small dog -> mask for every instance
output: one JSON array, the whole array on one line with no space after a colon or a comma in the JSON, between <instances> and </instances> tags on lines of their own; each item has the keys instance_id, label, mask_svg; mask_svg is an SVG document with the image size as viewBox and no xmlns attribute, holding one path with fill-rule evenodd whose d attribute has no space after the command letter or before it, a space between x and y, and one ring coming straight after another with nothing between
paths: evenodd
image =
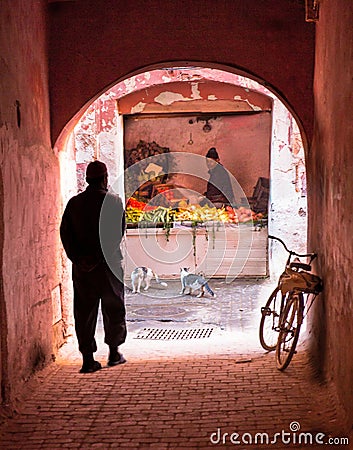
<instances>
[{"instance_id":1,"label":"small dog","mask_svg":"<svg viewBox=\"0 0 353 450\"><path fill-rule=\"evenodd\" d=\"M131 275L132 289L132 293L140 293L140 289L143 284L145 292L149 289L152 278L155 277L156 282L162 286L167 287L167 283L160 280L158 276L151 268L143 267L137 267L132 271Z\"/></svg>"},{"instance_id":2,"label":"small dog","mask_svg":"<svg viewBox=\"0 0 353 450\"><path fill-rule=\"evenodd\" d=\"M212 297L216 297L215 293L211 289L206 279L201 275L191 274L188 268L180 268L180 274L181 284L182 288L180 294L183 295L188 287L191 295L192 291L200 289L200 293L196 297L203 297L206 289Z\"/></svg>"}]
</instances>

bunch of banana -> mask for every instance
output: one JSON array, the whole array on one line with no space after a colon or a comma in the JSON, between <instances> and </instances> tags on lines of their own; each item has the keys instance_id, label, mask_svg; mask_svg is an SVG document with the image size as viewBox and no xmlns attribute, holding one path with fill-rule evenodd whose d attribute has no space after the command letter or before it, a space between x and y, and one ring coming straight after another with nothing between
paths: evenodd
<instances>
[{"instance_id":1,"label":"bunch of banana","mask_svg":"<svg viewBox=\"0 0 353 450\"><path fill-rule=\"evenodd\" d=\"M126 218L128 222L135 223L139 222L160 223L167 225L174 221L190 221L195 223L210 222L219 222L228 223L234 221L225 208L218 209L214 207L212 208L205 206L204 207L192 205L190 208L176 211L171 208L159 207L153 210L147 211L142 211L135 208L126 208Z\"/></svg>"},{"instance_id":2,"label":"bunch of banana","mask_svg":"<svg viewBox=\"0 0 353 450\"><path fill-rule=\"evenodd\" d=\"M176 220L184 221L201 222L209 222L213 221L224 222L230 222L228 214L224 208L220 209L214 208L216 207L211 208L207 206L202 207L198 206L194 206L189 209L186 209L176 214Z\"/></svg>"},{"instance_id":3,"label":"bunch of banana","mask_svg":"<svg viewBox=\"0 0 353 450\"><path fill-rule=\"evenodd\" d=\"M133 208L131 208L127 207L125 213L126 217L126 221L130 223L136 223L140 221L143 214L143 211Z\"/></svg>"},{"instance_id":4,"label":"bunch of banana","mask_svg":"<svg viewBox=\"0 0 353 450\"><path fill-rule=\"evenodd\" d=\"M222 208L217 210L218 212L218 221L225 223L229 223L231 221L227 212L224 208Z\"/></svg>"},{"instance_id":5,"label":"bunch of banana","mask_svg":"<svg viewBox=\"0 0 353 450\"><path fill-rule=\"evenodd\" d=\"M193 214L191 210L181 210L183 211L179 211L176 215L176 220L181 221L192 221L193 219Z\"/></svg>"},{"instance_id":6,"label":"bunch of banana","mask_svg":"<svg viewBox=\"0 0 353 450\"><path fill-rule=\"evenodd\" d=\"M217 207L211 208L206 206L201 209L200 215L203 221L207 222L212 221L217 221L219 220Z\"/></svg>"}]
</instances>

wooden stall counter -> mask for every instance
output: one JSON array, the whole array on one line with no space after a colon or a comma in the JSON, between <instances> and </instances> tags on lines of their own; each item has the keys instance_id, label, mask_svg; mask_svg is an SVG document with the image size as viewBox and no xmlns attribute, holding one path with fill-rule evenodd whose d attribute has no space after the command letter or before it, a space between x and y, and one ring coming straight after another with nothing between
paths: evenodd
<instances>
[{"instance_id":1,"label":"wooden stall counter","mask_svg":"<svg viewBox=\"0 0 353 450\"><path fill-rule=\"evenodd\" d=\"M194 229L191 227L174 224L167 238L166 231L161 228L136 228L127 230L124 248L124 263L127 277L136 266L144 266L152 268L161 278L174 279L179 277L181 267L189 267L193 273L202 273L207 277L231 278L240 277L264 277L268 275L267 252L267 228L257 229L249 224L224 224L216 223Z\"/></svg>"}]
</instances>

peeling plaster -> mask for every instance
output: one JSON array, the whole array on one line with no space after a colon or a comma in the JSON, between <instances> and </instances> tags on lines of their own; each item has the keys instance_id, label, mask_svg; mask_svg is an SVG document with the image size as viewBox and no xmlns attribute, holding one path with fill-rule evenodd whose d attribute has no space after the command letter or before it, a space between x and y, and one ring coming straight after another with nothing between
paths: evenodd
<instances>
[{"instance_id":1,"label":"peeling plaster","mask_svg":"<svg viewBox=\"0 0 353 450\"><path fill-rule=\"evenodd\" d=\"M139 103L135 105L135 106L131 108L131 113L133 114L138 113L143 111L146 106L146 103L142 102L139 102Z\"/></svg>"},{"instance_id":2,"label":"peeling plaster","mask_svg":"<svg viewBox=\"0 0 353 450\"><path fill-rule=\"evenodd\" d=\"M218 98L214 95L212 94L211 96L210 94L207 98L207 100L213 100L211 101L218 100Z\"/></svg>"},{"instance_id":3,"label":"peeling plaster","mask_svg":"<svg viewBox=\"0 0 353 450\"><path fill-rule=\"evenodd\" d=\"M186 97L179 93L171 92L172 91L167 91L160 93L156 98L155 96L154 101L161 104L162 105L170 105L174 103L175 102L182 101L186 101L201 100L203 99L198 88L199 83L191 83L191 91L192 89L191 97Z\"/></svg>"},{"instance_id":4,"label":"peeling plaster","mask_svg":"<svg viewBox=\"0 0 353 450\"><path fill-rule=\"evenodd\" d=\"M233 97L235 101L240 101L246 103L251 107L253 111L261 111L262 109L258 106L251 104L248 99L244 99L240 97L242 96L235 96Z\"/></svg>"},{"instance_id":5,"label":"peeling plaster","mask_svg":"<svg viewBox=\"0 0 353 450\"><path fill-rule=\"evenodd\" d=\"M154 98L155 102L159 103L162 105L170 105L178 101L190 101L194 99L186 97L185 97L181 94L173 92L167 91L161 93L156 97Z\"/></svg>"},{"instance_id":6,"label":"peeling plaster","mask_svg":"<svg viewBox=\"0 0 353 450\"><path fill-rule=\"evenodd\" d=\"M199 83L191 83L192 93L191 97L192 97L193 100L198 99L202 100L202 98L200 94L200 92L198 88Z\"/></svg>"},{"instance_id":7,"label":"peeling plaster","mask_svg":"<svg viewBox=\"0 0 353 450\"><path fill-rule=\"evenodd\" d=\"M127 91L131 91L135 89L136 87L136 77L132 77L130 78L123 81L123 82L127 89Z\"/></svg>"}]
</instances>

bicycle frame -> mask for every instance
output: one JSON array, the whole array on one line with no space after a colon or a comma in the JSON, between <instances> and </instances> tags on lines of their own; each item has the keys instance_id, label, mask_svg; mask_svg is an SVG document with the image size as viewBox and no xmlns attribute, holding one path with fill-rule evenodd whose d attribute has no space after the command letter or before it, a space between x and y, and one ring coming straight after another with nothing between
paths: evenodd
<instances>
[{"instance_id":1,"label":"bicycle frame","mask_svg":"<svg viewBox=\"0 0 353 450\"><path fill-rule=\"evenodd\" d=\"M283 273L280 276L276 287L270 296L265 306L261 308L261 317L259 335L260 333L260 342L263 348L268 351L272 351L276 349L278 341L278 336L281 331L283 313L287 308L285 307L294 294L301 295L306 292L295 286L295 279L291 275L296 273L301 274L300 269L305 272L311 272L311 262L317 257L317 253L312 253L300 254L288 248L282 239L269 235L268 238L279 241L287 252L288 256ZM309 258L309 264L303 263L299 260L292 261L293 257L302 258Z\"/></svg>"},{"instance_id":2,"label":"bicycle frame","mask_svg":"<svg viewBox=\"0 0 353 450\"><path fill-rule=\"evenodd\" d=\"M310 257L310 260L309 265L311 265L312 261L317 257L317 253L300 254L288 249L286 245L283 240L279 238L272 235L268 235L269 240L270 239L279 241L287 252L288 252L288 256L285 268L290 267L292 257L295 256L300 258L305 257ZM307 270L311 270L311 267L310 269Z\"/></svg>"},{"instance_id":3,"label":"bicycle frame","mask_svg":"<svg viewBox=\"0 0 353 450\"><path fill-rule=\"evenodd\" d=\"M272 235L268 235L268 239L276 240L281 243L284 248L288 253L288 257L286 261L285 268L278 280L277 288L281 289L281 279L285 273L286 268L298 268L296 269L303 268L309 272L311 269L311 264L313 260L317 257L317 254L315 253L300 254L292 250L289 250L284 241L281 239ZM282 313L285 305L286 292L282 292L280 306L279 315L280 317ZM300 258L307 257L305 258L310 258L309 264L298 262L291 262L293 256Z\"/></svg>"}]
</instances>

